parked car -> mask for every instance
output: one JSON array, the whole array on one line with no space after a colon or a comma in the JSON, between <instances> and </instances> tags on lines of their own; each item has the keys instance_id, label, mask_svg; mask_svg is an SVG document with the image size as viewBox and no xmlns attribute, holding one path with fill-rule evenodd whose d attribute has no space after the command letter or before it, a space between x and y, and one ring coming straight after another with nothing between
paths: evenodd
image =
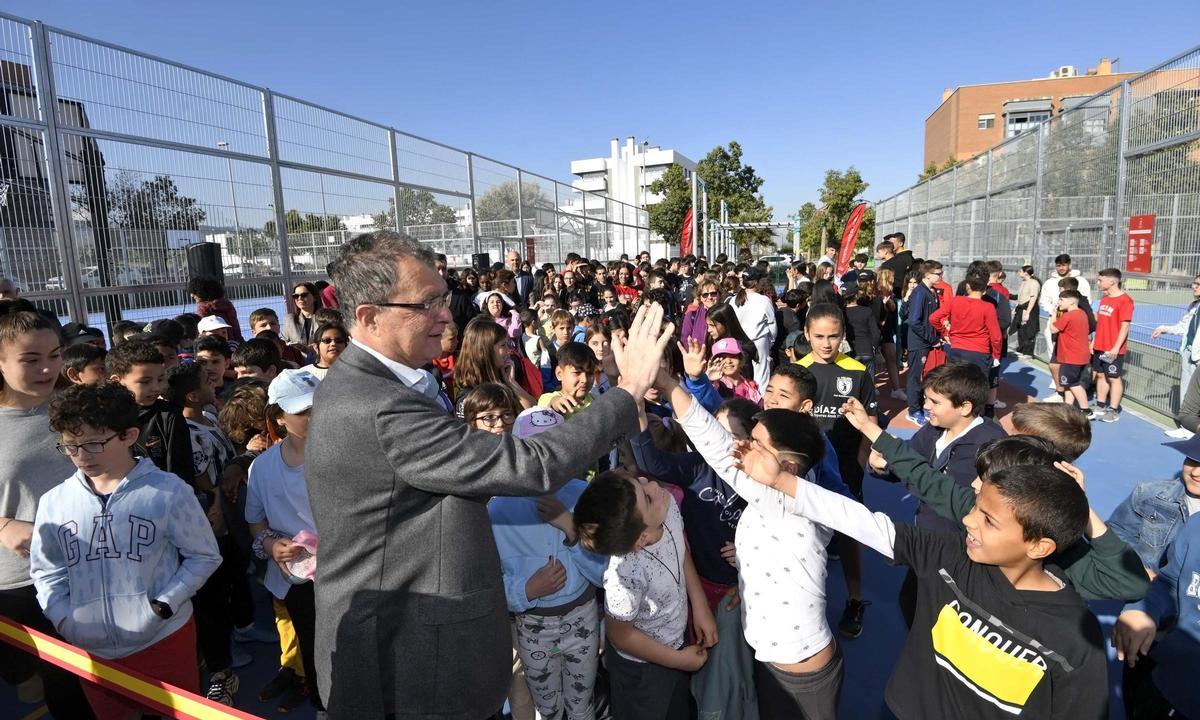
<instances>
[{"instance_id":1,"label":"parked car","mask_svg":"<svg viewBox=\"0 0 1200 720\"><path fill-rule=\"evenodd\" d=\"M115 284L121 286L144 285L144 278L142 273L139 269L130 267L122 267L115 270ZM94 265L81 268L81 279L83 288L97 288L101 287L99 268ZM67 286L62 276L54 276L47 279L45 286L45 290L66 290Z\"/></svg>"}]
</instances>

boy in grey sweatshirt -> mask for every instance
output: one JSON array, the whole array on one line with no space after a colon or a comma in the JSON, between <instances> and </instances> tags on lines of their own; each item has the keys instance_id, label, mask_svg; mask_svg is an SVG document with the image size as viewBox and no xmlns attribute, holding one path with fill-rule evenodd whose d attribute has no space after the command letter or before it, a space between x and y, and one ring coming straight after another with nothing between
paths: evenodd
<instances>
[{"instance_id":1,"label":"boy in grey sweatshirt","mask_svg":"<svg viewBox=\"0 0 1200 720\"><path fill-rule=\"evenodd\" d=\"M37 512L31 546L31 571L39 601L47 617L67 641L102 658L118 660L127 667L194 693L198 691L195 632L190 598L222 562L213 532L192 490L177 476L161 471L147 458L135 458L131 450L138 438L138 407L131 393L114 382L70 387L52 401L49 410L50 427L62 437L57 449L71 458L78 472L44 495ZM94 684L84 689L98 717L119 716L137 709L137 705Z\"/></svg>"}]
</instances>

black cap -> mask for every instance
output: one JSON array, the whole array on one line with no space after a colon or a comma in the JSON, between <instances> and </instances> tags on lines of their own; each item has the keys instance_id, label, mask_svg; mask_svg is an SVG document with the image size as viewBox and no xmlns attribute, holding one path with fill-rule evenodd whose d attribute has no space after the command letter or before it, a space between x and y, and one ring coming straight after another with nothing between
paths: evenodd
<instances>
[{"instance_id":1,"label":"black cap","mask_svg":"<svg viewBox=\"0 0 1200 720\"><path fill-rule=\"evenodd\" d=\"M99 329L74 322L71 322L64 325L62 329L64 344L68 346L79 343L90 343L96 340L104 341L104 335Z\"/></svg>"},{"instance_id":2,"label":"black cap","mask_svg":"<svg viewBox=\"0 0 1200 720\"><path fill-rule=\"evenodd\" d=\"M745 270L742 274L742 278L747 281L754 282L759 280L766 276L756 268L752 267Z\"/></svg>"}]
</instances>

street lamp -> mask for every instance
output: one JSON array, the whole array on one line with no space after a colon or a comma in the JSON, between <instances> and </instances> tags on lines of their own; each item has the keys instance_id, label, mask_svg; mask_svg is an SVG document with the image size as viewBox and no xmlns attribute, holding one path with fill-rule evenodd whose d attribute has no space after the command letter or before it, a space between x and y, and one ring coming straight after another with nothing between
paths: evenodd
<instances>
[{"instance_id":1,"label":"street lamp","mask_svg":"<svg viewBox=\"0 0 1200 720\"><path fill-rule=\"evenodd\" d=\"M232 163L231 157L226 156L227 170L227 175L235 224L235 241L240 240L240 225L236 201L235 186L233 178ZM217 141L216 146L223 150L227 150L229 146L227 141ZM242 248L239 248L239 256L244 269L245 259L242 255Z\"/></svg>"}]
</instances>

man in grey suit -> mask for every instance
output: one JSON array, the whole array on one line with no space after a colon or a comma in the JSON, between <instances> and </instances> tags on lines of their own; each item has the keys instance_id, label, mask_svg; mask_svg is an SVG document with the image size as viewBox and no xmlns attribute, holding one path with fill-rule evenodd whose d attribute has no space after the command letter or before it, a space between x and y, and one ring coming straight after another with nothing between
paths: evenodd
<instances>
[{"instance_id":1,"label":"man in grey suit","mask_svg":"<svg viewBox=\"0 0 1200 720\"><path fill-rule=\"evenodd\" d=\"M615 348L622 382L562 427L526 440L473 430L447 413L429 373L419 369L439 354L442 329L451 321L445 283L436 270L434 255L411 239L393 232L375 232L350 240L332 267L332 279L352 326L352 342L318 388L307 444L306 479L320 541L316 586L316 665L320 692L331 718L427 718L481 720L499 711L511 679L511 644L501 572L486 505L492 495L546 495L581 473L621 438L638 432L635 397L641 397L654 379L671 327L661 328L661 309L654 304L638 313L624 348Z\"/></svg>"}]
</instances>

